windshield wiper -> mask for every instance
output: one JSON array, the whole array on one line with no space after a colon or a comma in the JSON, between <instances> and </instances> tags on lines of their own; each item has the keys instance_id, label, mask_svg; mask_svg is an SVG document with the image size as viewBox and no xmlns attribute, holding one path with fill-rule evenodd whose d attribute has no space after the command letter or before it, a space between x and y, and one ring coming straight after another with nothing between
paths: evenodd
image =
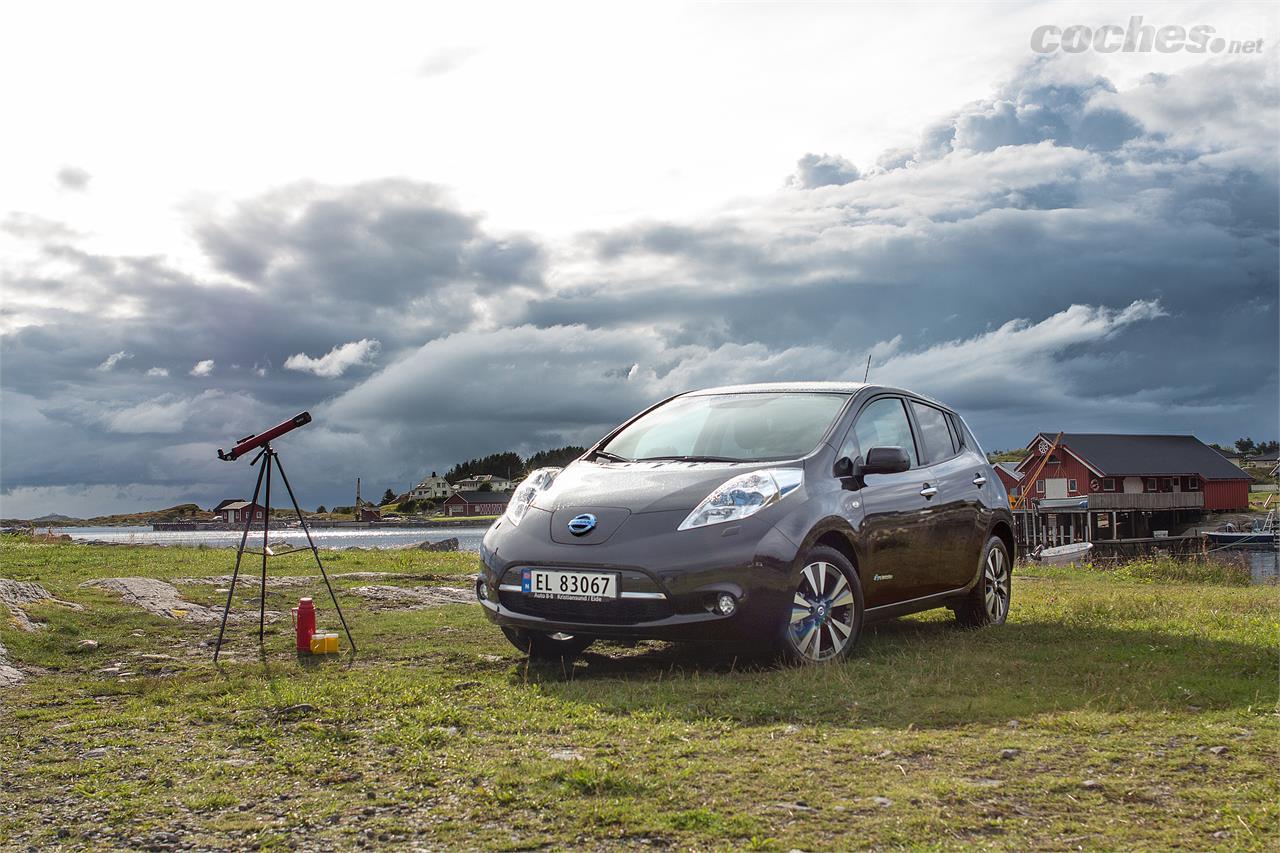
<instances>
[{"instance_id":1,"label":"windshield wiper","mask_svg":"<svg viewBox=\"0 0 1280 853\"><path fill-rule=\"evenodd\" d=\"M695 462L742 462L743 460L728 457L697 455L669 455L665 456L659 456L645 457L634 460L639 462L648 461L672 461Z\"/></svg>"},{"instance_id":2,"label":"windshield wiper","mask_svg":"<svg viewBox=\"0 0 1280 853\"><path fill-rule=\"evenodd\" d=\"M596 450L591 453L593 458L603 458L610 461L619 462L630 462L635 461L625 457L602 450Z\"/></svg>"}]
</instances>

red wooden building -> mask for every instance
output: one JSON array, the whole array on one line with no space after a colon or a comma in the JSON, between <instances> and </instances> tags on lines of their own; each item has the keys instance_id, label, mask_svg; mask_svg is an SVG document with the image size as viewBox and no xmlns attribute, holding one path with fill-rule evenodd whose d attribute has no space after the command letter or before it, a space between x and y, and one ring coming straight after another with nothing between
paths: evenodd
<instances>
[{"instance_id":1,"label":"red wooden building","mask_svg":"<svg viewBox=\"0 0 1280 853\"><path fill-rule=\"evenodd\" d=\"M1023 507L1039 516L1033 521L1045 534L1040 541L1059 542L1146 537L1201 519L1206 512L1247 510L1252 477L1196 438L1188 435L1063 434L1055 448L1055 433L1040 433L1027 444L1028 455L1018 466L1019 484L1026 497Z\"/></svg>"},{"instance_id":2,"label":"red wooden building","mask_svg":"<svg viewBox=\"0 0 1280 853\"><path fill-rule=\"evenodd\" d=\"M443 503L446 516L490 516L499 515L505 512L510 497L509 493L494 491L459 491L449 496Z\"/></svg>"}]
</instances>

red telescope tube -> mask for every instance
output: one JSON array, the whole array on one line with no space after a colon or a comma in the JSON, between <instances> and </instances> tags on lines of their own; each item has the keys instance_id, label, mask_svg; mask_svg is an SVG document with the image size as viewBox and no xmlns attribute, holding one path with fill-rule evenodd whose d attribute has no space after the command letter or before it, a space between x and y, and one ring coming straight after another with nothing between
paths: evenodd
<instances>
[{"instance_id":1,"label":"red telescope tube","mask_svg":"<svg viewBox=\"0 0 1280 853\"><path fill-rule=\"evenodd\" d=\"M228 453L220 449L217 451L218 459L226 461L234 461L238 458L268 443L276 438L297 428L310 423L312 419L309 413L305 411L260 434L252 434L239 440Z\"/></svg>"}]
</instances>

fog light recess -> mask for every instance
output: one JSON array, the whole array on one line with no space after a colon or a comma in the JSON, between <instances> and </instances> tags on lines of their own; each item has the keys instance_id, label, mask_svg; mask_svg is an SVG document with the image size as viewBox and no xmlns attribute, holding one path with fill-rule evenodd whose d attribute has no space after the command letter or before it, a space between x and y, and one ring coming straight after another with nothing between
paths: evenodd
<instances>
[{"instance_id":1,"label":"fog light recess","mask_svg":"<svg viewBox=\"0 0 1280 853\"><path fill-rule=\"evenodd\" d=\"M714 608L715 612L723 616L730 616L735 613L738 605L734 596L728 593L721 593L717 596Z\"/></svg>"}]
</instances>

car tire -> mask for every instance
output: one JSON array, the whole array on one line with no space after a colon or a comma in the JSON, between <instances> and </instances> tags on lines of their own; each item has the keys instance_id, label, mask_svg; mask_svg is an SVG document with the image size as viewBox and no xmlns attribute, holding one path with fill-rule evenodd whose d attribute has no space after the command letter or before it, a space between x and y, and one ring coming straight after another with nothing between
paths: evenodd
<instances>
[{"instance_id":1,"label":"car tire","mask_svg":"<svg viewBox=\"0 0 1280 853\"><path fill-rule=\"evenodd\" d=\"M981 557L979 578L974 587L954 609L959 624L967 628L974 628L1004 624L1008 615L1011 599L1011 563L1007 549L1001 538L992 536L987 542Z\"/></svg>"},{"instance_id":2,"label":"car tire","mask_svg":"<svg viewBox=\"0 0 1280 853\"><path fill-rule=\"evenodd\" d=\"M796 665L837 662L846 658L857 643L864 619L864 602L858 575L850 561L840 552L825 546L816 546L807 550L798 562L799 567L792 577L790 602L777 639L777 645L784 661Z\"/></svg>"},{"instance_id":3,"label":"car tire","mask_svg":"<svg viewBox=\"0 0 1280 853\"><path fill-rule=\"evenodd\" d=\"M558 635L532 631L518 628L503 627L502 632L513 645L532 660L555 662L572 661L595 641L593 637L574 635Z\"/></svg>"}]
</instances>

